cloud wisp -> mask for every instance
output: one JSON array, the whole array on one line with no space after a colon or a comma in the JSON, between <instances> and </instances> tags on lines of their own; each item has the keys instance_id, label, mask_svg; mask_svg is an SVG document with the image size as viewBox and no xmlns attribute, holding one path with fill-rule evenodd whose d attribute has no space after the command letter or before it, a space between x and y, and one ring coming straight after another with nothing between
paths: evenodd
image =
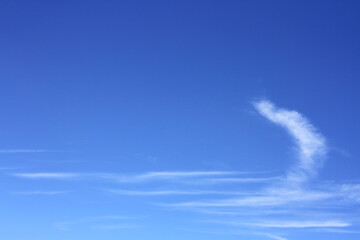
<instances>
[{"instance_id":1,"label":"cloud wisp","mask_svg":"<svg viewBox=\"0 0 360 240\"><path fill-rule=\"evenodd\" d=\"M322 221L273 221L269 222L255 223L249 225L260 227L271 228L325 228L330 228L328 227L335 228L341 228L350 226L351 224L345 221L337 220L326 220Z\"/></svg>"},{"instance_id":2,"label":"cloud wisp","mask_svg":"<svg viewBox=\"0 0 360 240\"><path fill-rule=\"evenodd\" d=\"M212 191L196 190L192 191L176 190L171 190L143 191L125 190L119 189L111 189L106 191L108 191L108 192L119 195L138 196L156 196L177 195L244 195L247 193L240 192Z\"/></svg>"},{"instance_id":3,"label":"cloud wisp","mask_svg":"<svg viewBox=\"0 0 360 240\"><path fill-rule=\"evenodd\" d=\"M150 172L142 174L128 176L116 174L105 174L101 175L102 178L116 181L120 183L138 183L152 181L183 181L189 179L204 179L210 177L231 176L231 175L235 176L240 174L244 174L246 172L223 171L163 171L161 172Z\"/></svg>"},{"instance_id":4,"label":"cloud wisp","mask_svg":"<svg viewBox=\"0 0 360 240\"><path fill-rule=\"evenodd\" d=\"M271 239L280 240L288 240L288 239L277 235L266 233L262 233L264 234L258 234L266 237L267 237Z\"/></svg>"},{"instance_id":5,"label":"cloud wisp","mask_svg":"<svg viewBox=\"0 0 360 240\"><path fill-rule=\"evenodd\" d=\"M40 172L42 173L37 172L35 173L15 173L11 174L12 176L21 178L36 179L67 179L76 178L82 176L82 174L72 173L53 172Z\"/></svg>"},{"instance_id":6,"label":"cloud wisp","mask_svg":"<svg viewBox=\"0 0 360 240\"><path fill-rule=\"evenodd\" d=\"M266 100L253 103L255 107L260 114L272 122L284 128L294 139L298 148L299 158L299 163L290 170L287 176L289 182L301 183L305 181L310 177L316 174L317 168L321 165L321 161L326 154L327 150L325 139L307 119L297 112L276 107L274 104Z\"/></svg>"},{"instance_id":7,"label":"cloud wisp","mask_svg":"<svg viewBox=\"0 0 360 240\"><path fill-rule=\"evenodd\" d=\"M0 149L0 153L2 154L21 153L46 153L59 152L63 152L61 151L56 150L42 149Z\"/></svg>"},{"instance_id":8,"label":"cloud wisp","mask_svg":"<svg viewBox=\"0 0 360 240\"><path fill-rule=\"evenodd\" d=\"M230 178L208 178L202 179L196 182L196 184L215 184L234 183L252 183L271 182L278 181L282 179L282 177L259 177L245 178L234 177Z\"/></svg>"},{"instance_id":9,"label":"cloud wisp","mask_svg":"<svg viewBox=\"0 0 360 240\"><path fill-rule=\"evenodd\" d=\"M183 207L275 207L293 204L300 203L303 205L329 199L334 197L332 193L324 192L315 192L300 190L293 191L287 190L281 190L273 189L270 191L268 191L262 194L258 195L247 196L242 198L222 199L203 201L183 202L179 203L171 204L172 206Z\"/></svg>"},{"instance_id":10,"label":"cloud wisp","mask_svg":"<svg viewBox=\"0 0 360 240\"><path fill-rule=\"evenodd\" d=\"M237 226L246 226L266 228L292 228L296 229L300 228L341 228L351 226L349 222L341 220L335 219L336 220L332 219L330 220L327 219L323 220L289 220L285 221L273 220L269 220L260 222L255 222L233 221L220 221L216 220L212 221L208 221L208 222L213 223L223 224Z\"/></svg>"},{"instance_id":11,"label":"cloud wisp","mask_svg":"<svg viewBox=\"0 0 360 240\"><path fill-rule=\"evenodd\" d=\"M112 181L120 183L139 183L153 181L183 181L191 179L197 179L197 183L205 183L208 179L208 183L225 182L258 182L270 180L271 179L259 178L224 178L224 176L244 174L244 172L220 171L189 171L177 172L166 171L162 172L150 172L142 174L134 175L126 175L111 173L84 173L62 172L38 172L16 173L10 174L15 177L33 179L73 179L78 178L90 180L96 180L100 179ZM248 174L250 172L245 172Z\"/></svg>"}]
</instances>

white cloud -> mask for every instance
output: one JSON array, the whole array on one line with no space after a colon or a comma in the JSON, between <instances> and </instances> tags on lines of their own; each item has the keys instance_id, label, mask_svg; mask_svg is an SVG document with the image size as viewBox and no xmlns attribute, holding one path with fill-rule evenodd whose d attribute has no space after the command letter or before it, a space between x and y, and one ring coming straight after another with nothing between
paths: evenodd
<instances>
[{"instance_id":1,"label":"white cloud","mask_svg":"<svg viewBox=\"0 0 360 240\"><path fill-rule=\"evenodd\" d=\"M294 204L296 203L307 204L335 197L334 193L316 191L294 190L283 188L271 188L262 194L254 195L241 198L226 199L209 201L200 201L176 203L171 206L186 207L259 207L278 206L288 204Z\"/></svg>"},{"instance_id":2,"label":"white cloud","mask_svg":"<svg viewBox=\"0 0 360 240\"><path fill-rule=\"evenodd\" d=\"M55 173L51 172L53 173L15 173L11 175L13 176L22 178L39 179L37 178L44 179L67 179L81 176L80 174L72 173Z\"/></svg>"},{"instance_id":3,"label":"white cloud","mask_svg":"<svg viewBox=\"0 0 360 240\"><path fill-rule=\"evenodd\" d=\"M169 190L149 191L143 191L123 190L117 190L111 189L113 190L108 190L109 192L120 195L141 196L151 196L172 195L240 195L244 193L238 192L234 192L214 191L203 191L199 190L195 191L189 191L173 190Z\"/></svg>"},{"instance_id":4,"label":"white cloud","mask_svg":"<svg viewBox=\"0 0 360 240\"><path fill-rule=\"evenodd\" d=\"M309 121L298 112L279 108L269 101L265 100L253 103L258 112L272 122L286 129L290 135L294 138L298 147L299 157L299 162L288 174L288 181L300 183L306 180L315 174L317 169L326 153L327 149L324 137L316 130L314 126L309 123Z\"/></svg>"},{"instance_id":5,"label":"white cloud","mask_svg":"<svg viewBox=\"0 0 360 240\"><path fill-rule=\"evenodd\" d=\"M279 180L282 178L280 177L274 177L256 178L236 178L232 177L234 178L206 178L196 181L196 184L212 184L231 183L257 183L274 181Z\"/></svg>"},{"instance_id":6,"label":"white cloud","mask_svg":"<svg viewBox=\"0 0 360 240\"><path fill-rule=\"evenodd\" d=\"M350 223L338 220L326 220L324 221L277 221L267 222L248 224L250 225L259 227L272 228L321 228L326 227L324 228L333 227L346 227L350 226Z\"/></svg>"},{"instance_id":7,"label":"white cloud","mask_svg":"<svg viewBox=\"0 0 360 240\"><path fill-rule=\"evenodd\" d=\"M0 153L39 153L56 152L61 152L59 151L54 150L38 149L0 149Z\"/></svg>"},{"instance_id":8,"label":"white cloud","mask_svg":"<svg viewBox=\"0 0 360 240\"><path fill-rule=\"evenodd\" d=\"M165 172L167 171L163 172L151 172L135 176L134 177L133 179L139 181L155 179L165 179L184 178L188 178L213 176L234 175L238 174L238 172L220 171L171 171Z\"/></svg>"},{"instance_id":9,"label":"white cloud","mask_svg":"<svg viewBox=\"0 0 360 240\"><path fill-rule=\"evenodd\" d=\"M162 172L150 172L142 174L134 175L108 174L97 174L97 177L122 183L141 183L149 181L166 181L186 183L197 184L211 184L220 183L243 182L261 182L273 180L275 179L271 178L224 178L224 176L234 176L244 174L251 174L255 172L247 172L225 171L164 171Z\"/></svg>"},{"instance_id":10,"label":"white cloud","mask_svg":"<svg viewBox=\"0 0 360 240\"><path fill-rule=\"evenodd\" d=\"M67 179L71 178L80 177L88 179L101 179L115 181L121 183L133 183L151 181L166 181L173 180L192 179L197 178L198 180L210 176L219 176L234 175L239 174L238 172L222 171L198 171L178 172L174 172L166 171L164 172L150 172L142 174L134 175L127 175L107 173L75 173L53 172L17 173L10 174L14 177L29 178L37 179L35 178L52 179ZM255 179L249 179L249 181L255 181Z\"/></svg>"},{"instance_id":11,"label":"white cloud","mask_svg":"<svg viewBox=\"0 0 360 240\"><path fill-rule=\"evenodd\" d=\"M343 228L351 226L349 222L341 220L333 219L327 220L329 219L324 219L320 220L285 220L287 221L281 220L282 221L276 220L272 220L253 222L246 221L242 220L243 221L234 220L230 221L208 220L204 222L223 224L224 225L230 225L238 227L246 226L250 227L263 228L277 228L281 229L286 228L293 228L297 229L308 228L322 228L326 229L331 228Z\"/></svg>"}]
</instances>

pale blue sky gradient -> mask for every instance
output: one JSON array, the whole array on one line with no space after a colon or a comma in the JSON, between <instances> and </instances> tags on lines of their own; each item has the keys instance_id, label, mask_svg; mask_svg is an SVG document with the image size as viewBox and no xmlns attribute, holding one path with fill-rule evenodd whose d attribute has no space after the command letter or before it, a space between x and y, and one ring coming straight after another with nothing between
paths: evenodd
<instances>
[{"instance_id":1,"label":"pale blue sky gradient","mask_svg":"<svg viewBox=\"0 0 360 240\"><path fill-rule=\"evenodd\" d=\"M316 239L358 239L360 231L359 209L360 205L359 123L360 61L360 3L356 1L259 1L42 1L5 1L0 6L0 107L1 111L0 126L0 239L13 240L103 240L123 239L130 240L266 239L291 240Z\"/></svg>"}]
</instances>

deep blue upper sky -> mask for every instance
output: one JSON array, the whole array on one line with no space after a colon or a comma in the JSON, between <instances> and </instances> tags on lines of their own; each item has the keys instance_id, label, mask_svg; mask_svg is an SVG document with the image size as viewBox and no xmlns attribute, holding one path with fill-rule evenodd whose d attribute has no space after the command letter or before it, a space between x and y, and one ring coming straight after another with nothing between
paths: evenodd
<instances>
[{"instance_id":1,"label":"deep blue upper sky","mask_svg":"<svg viewBox=\"0 0 360 240\"><path fill-rule=\"evenodd\" d=\"M360 191L359 139L360 63L360 1L279 1L79 1L14 1L3 0L0 9L0 110L0 195L1 199L0 239L13 240L143 239L265 239L355 239L360 228L359 219L355 217L359 207ZM286 178L301 160L301 137L293 132L295 124L322 135L328 151L310 156L319 162L315 176L310 177L298 190L301 194L318 195L307 191L322 191L328 194L322 201L332 202L318 210L291 201L274 206L259 206L252 212L241 215L244 206L232 206L228 209L185 207L175 204L233 198L233 191L249 192L272 197L272 190L287 192L281 186L290 183ZM303 118L274 120L275 111L267 113L256 104L273 102L276 109L296 110ZM296 224L283 228L273 225L281 220ZM230 183L208 183L219 177L226 177ZM275 183L264 180L273 177L282 179ZM153 172L172 175L153 177ZM230 171L247 172L244 176ZM333 196L340 191L347 196ZM316 223L312 222L314 216L320 216ZM244 183L234 178L247 178ZM302 125L304 117L309 125ZM224 196L217 191L228 191Z\"/></svg>"}]
</instances>

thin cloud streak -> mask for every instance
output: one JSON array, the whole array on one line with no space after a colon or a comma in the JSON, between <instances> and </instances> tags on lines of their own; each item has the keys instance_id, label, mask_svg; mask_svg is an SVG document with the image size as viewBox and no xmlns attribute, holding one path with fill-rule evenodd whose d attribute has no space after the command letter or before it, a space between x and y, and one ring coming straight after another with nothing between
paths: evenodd
<instances>
[{"instance_id":1,"label":"thin cloud streak","mask_svg":"<svg viewBox=\"0 0 360 240\"><path fill-rule=\"evenodd\" d=\"M225 235L230 235L241 236L242 238L245 236L251 235L258 236L266 237L271 239L282 240L288 240L287 238L281 237L280 236L268 233L261 232L257 232L240 230L238 228L230 230L228 229L221 231L212 231L207 229L205 230L197 229L183 228L179 228L179 230L181 230L193 232L208 234Z\"/></svg>"},{"instance_id":2,"label":"thin cloud streak","mask_svg":"<svg viewBox=\"0 0 360 240\"><path fill-rule=\"evenodd\" d=\"M274 181L282 179L281 177L268 177L266 178L212 178L202 179L196 182L196 184L212 184L231 183L257 183Z\"/></svg>"},{"instance_id":3,"label":"thin cloud streak","mask_svg":"<svg viewBox=\"0 0 360 240\"><path fill-rule=\"evenodd\" d=\"M188 172L151 172L143 174L135 175L126 175L106 173L76 173L54 172L43 172L21 173L12 173L11 175L15 177L34 179L38 178L47 179L65 179L76 178L97 179L101 179L115 181L121 183L133 183L151 181L163 181L172 180L191 179L195 178L200 179L210 176L217 176L234 175L239 174L238 172L212 171L190 171ZM253 179L250 180L253 181Z\"/></svg>"},{"instance_id":4,"label":"thin cloud streak","mask_svg":"<svg viewBox=\"0 0 360 240\"><path fill-rule=\"evenodd\" d=\"M335 197L334 194L326 192L321 192L301 191L297 190L291 191L286 189L282 190L278 189L276 190L272 190L263 195L253 196L255 195L242 198L226 199L221 200L205 201L183 202L181 203L169 204L169 206L186 207L264 207L279 206L287 204L301 203L302 204L311 203Z\"/></svg>"},{"instance_id":5,"label":"thin cloud streak","mask_svg":"<svg viewBox=\"0 0 360 240\"><path fill-rule=\"evenodd\" d=\"M243 174L243 172L223 171L165 171L161 172L151 172L143 174L138 175L119 178L117 179L120 181L131 181L138 182L154 180L168 180L175 179L173 180L180 179L195 178L199 178L211 176L219 176L232 175Z\"/></svg>"},{"instance_id":6,"label":"thin cloud streak","mask_svg":"<svg viewBox=\"0 0 360 240\"><path fill-rule=\"evenodd\" d=\"M326 229L331 228L343 228L351 226L351 223L342 220L334 219L324 219L320 220L299 220L295 221L289 220L286 221L270 220L259 222L234 221L227 221L209 220L204 222L223 224L224 225L230 225L238 227L244 226L262 228L292 228L296 229L309 228L322 228Z\"/></svg>"},{"instance_id":7,"label":"thin cloud streak","mask_svg":"<svg viewBox=\"0 0 360 240\"><path fill-rule=\"evenodd\" d=\"M123 190L115 190L111 189L113 190L108 190L108 192L120 195L139 196L151 196L172 195L243 195L244 193L238 192L234 192L214 191L199 191L201 190L195 191L190 191L170 190L150 191L143 191Z\"/></svg>"},{"instance_id":8,"label":"thin cloud streak","mask_svg":"<svg viewBox=\"0 0 360 240\"><path fill-rule=\"evenodd\" d=\"M271 239L280 240L289 240L286 238L275 235L266 233L262 234L258 234L261 235L262 235L267 237Z\"/></svg>"},{"instance_id":9,"label":"thin cloud streak","mask_svg":"<svg viewBox=\"0 0 360 240\"><path fill-rule=\"evenodd\" d=\"M71 173L15 173L10 175L21 178L38 179L66 179L78 177L82 176L81 174Z\"/></svg>"},{"instance_id":10,"label":"thin cloud streak","mask_svg":"<svg viewBox=\"0 0 360 240\"><path fill-rule=\"evenodd\" d=\"M280 221L282 222L275 221L273 222L255 223L249 225L253 226L269 228L324 228L322 227L329 228L329 227L338 228L347 227L351 225L350 223L338 220L328 220L324 221Z\"/></svg>"},{"instance_id":11,"label":"thin cloud streak","mask_svg":"<svg viewBox=\"0 0 360 240\"><path fill-rule=\"evenodd\" d=\"M61 151L55 150L39 149L0 149L0 153L42 153L59 152L63 152Z\"/></svg>"},{"instance_id":12,"label":"thin cloud streak","mask_svg":"<svg viewBox=\"0 0 360 240\"><path fill-rule=\"evenodd\" d=\"M171 177L195 177L204 176L223 175L231 175L238 174L238 172L232 171L226 171L228 172L220 171L187 171L189 172L184 171L184 172L177 171L169 172L171 171L167 172L151 172L141 175L137 176L140 178L156 178L161 177L159 178L166 177L164 178Z\"/></svg>"},{"instance_id":13,"label":"thin cloud streak","mask_svg":"<svg viewBox=\"0 0 360 240\"><path fill-rule=\"evenodd\" d=\"M314 231L321 232L328 232L332 233L347 234L360 234L360 231L349 230L338 228L319 228Z\"/></svg>"}]
</instances>

